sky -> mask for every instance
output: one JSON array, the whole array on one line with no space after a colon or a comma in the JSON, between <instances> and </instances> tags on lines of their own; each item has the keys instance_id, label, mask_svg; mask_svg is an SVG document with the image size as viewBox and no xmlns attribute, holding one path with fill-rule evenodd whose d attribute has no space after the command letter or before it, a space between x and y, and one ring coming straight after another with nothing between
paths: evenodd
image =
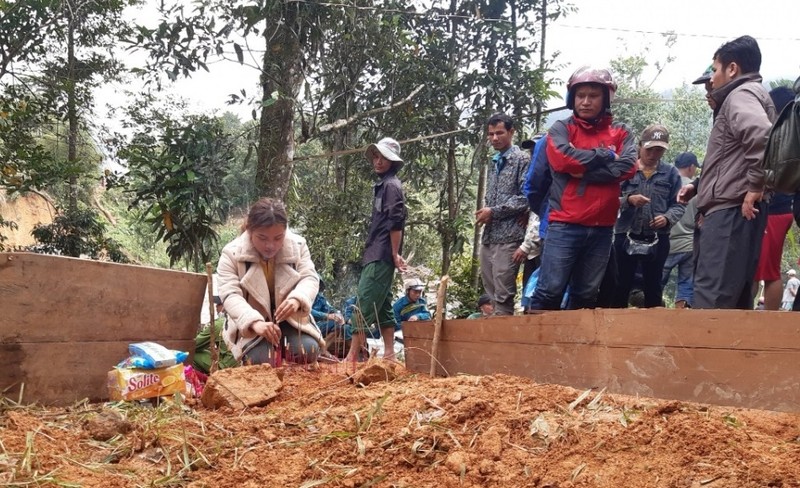
<instances>
[{"instance_id":1,"label":"sky","mask_svg":"<svg viewBox=\"0 0 800 488\"><path fill-rule=\"evenodd\" d=\"M735 0L674 0L670 2L647 2L640 0L571 0L578 10L548 25L546 49L548 55L559 52L556 63L561 66L555 76L565 82L572 72L582 65L609 66L610 60L625 55L645 54L651 65L670 56L675 58L653 82L652 87L660 92L694 81L707 68L716 49L723 43L744 34L750 35L758 40L762 53L762 74L767 81L780 78L796 79L800 73L800 1L766 0L759 2ZM228 61L210 65L211 73L199 72L191 79L180 81L167 91L187 98L194 109L206 112L231 110L245 120L249 118L251 107L225 105L228 95L244 88L250 93L257 93L257 71ZM100 100L117 100L125 85L106 87L99 96ZM675 31L678 41L668 50L663 32ZM138 20L147 19L154 11L153 7L135 13ZM562 85L553 88L558 92L566 91ZM655 68L645 72L655 75Z\"/></svg>"},{"instance_id":2,"label":"sky","mask_svg":"<svg viewBox=\"0 0 800 488\"><path fill-rule=\"evenodd\" d=\"M781 0L746 1L736 0L674 0L670 2L647 2L640 0L575 0L571 3L579 9L548 26L546 50L550 54L560 50L559 61L568 65L558 72L563 81L578 67L587 64L608 67L609 61L622 55L645 54L651 65L658 61L664 61L669 54L675 58L655 81L652 87L658 91L664 91L695 79L710 65L714 53L721 44L742 35L750 35L758 41L762 54L762 75L767 80L782 78L796 79L800 74L800 2ZM666 48L666 38L661 34L670 31L677 33L677 41L671 49Z\"/></svg>"}]
</instances>

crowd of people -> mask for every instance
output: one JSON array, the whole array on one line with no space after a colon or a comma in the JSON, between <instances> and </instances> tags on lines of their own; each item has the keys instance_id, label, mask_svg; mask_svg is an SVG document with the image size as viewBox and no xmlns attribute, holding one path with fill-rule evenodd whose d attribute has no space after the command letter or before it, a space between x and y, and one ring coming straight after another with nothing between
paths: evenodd
<instances>
[{"instance_id":1,"label":"crowd of people","mask_svg":"<svg viewBox=\"0 0 800 488\"><path fill-rule=\"evenodd\" d=\"M488 168L485 203L475 214L476 225L481 226L480 269L484 290L470 319L514 314L517 301L517 275L522 266L524 283L536 283L521 299L525 312L602 307L629 307L633 289L639 290L639 307L663 307L663 289L674 269L678 271L674 307L753 309L759 281L764 281L764 308L792 309L800 283L791 269L784 294L780 269L783 244L798 203L795 195L776 194L766 187L762 160L768 135L779 110L794 100L794 93L781 89L768 93L759 74L761 55L757 42L747 35L723 44L713 55L713 64L693 83L705 85L714 121L703 163L691 152L680 153L671 164L663 160L670 143L670 129L656 120L638 135L611 114L617 87L609 70L580 67L568 80L566 104L573 114L554 123L545 135L517 146L515 122L507 114L493 114L486 123L488 141L496 151ZM223 326L224 341L235 361L275 364L282 357L313 364L331 343L343 344L341 351L347 361L361 360L367 337L382 339L385 359L394 359L394 335L404 321L431 320L423 292L426 285L417 278L406 278L403 297L393 298L394 273L407 271L402 250L407 211L402 184L397 175L404 163L399 142L389 137L367 147L365 156L376 174L370 223L356 295L347 300L341 311L330 305L304 239L290 231L283 203L264 197L251 207L241 235L225 246L218 267L220 304L228 315Z\"/></svg>"}]
</instances>

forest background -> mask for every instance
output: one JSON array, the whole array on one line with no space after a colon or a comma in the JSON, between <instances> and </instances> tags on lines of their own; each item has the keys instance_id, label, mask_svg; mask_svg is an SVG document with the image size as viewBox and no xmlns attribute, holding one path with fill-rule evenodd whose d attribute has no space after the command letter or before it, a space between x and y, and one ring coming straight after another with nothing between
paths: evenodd
<instances>
[{"instance_id":1,"label":"forest background","mask_svg":"<svg viewBox=\"0 0 800 488\"><path fill-rule=\"evenodd\" d=\"M404 253L411 258L412 273L432 284L443 274L451 275L451 315L461 317L472 311L480 290L474 212L481 205L490 150L486 143L484 122L491 113L504 110L518 121L517 142L545 130L555 118L563 118L559 51L547 47L549 29L576 13L576 6L557 0L457 0L435 1L381 0L208 0L141 4L132 0L0 0L0 187L6 200L34 192L49 200L59 212L54 221L33 231L38 244L28 250L202 271L206 261L215 264L222 246L237 235L248 205L262 195L285 200L292 227L306 238L332 303L339 304L355 290L371 207L372 168L363 158L363 147L387 135L400 140L406 164L402 172L409 212ZM657 92L653 83L675 59L669 52L680 36L672 31L661 33L662 46L619 47L620 53L610 64L619 85L614 115L638 133L649 123L662 123L672 131L667 162L680 152L693 151L702 159L712 119L701 88L686 83ZM169 89L182 79L247 66L252 76L239 87L216 86L227 95L228 110L201 111ZM797 236L793 231L783 260L788 268L797 258ZM4 248L3 232L16 222L0 218L0 248ZM124 87L114 103L108 104L108 87ZM788 84L791 80L777 79L770 84ZM149 8L149 16L135 14Z\"/></svg>"}]
</instances>

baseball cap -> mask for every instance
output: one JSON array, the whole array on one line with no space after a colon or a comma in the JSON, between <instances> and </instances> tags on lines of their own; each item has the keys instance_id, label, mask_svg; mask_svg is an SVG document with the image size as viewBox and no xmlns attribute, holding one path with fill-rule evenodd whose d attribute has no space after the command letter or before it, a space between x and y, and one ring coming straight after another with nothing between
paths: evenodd
<instances>
[{"instance_id":1,"label":"baseball cap","mask_svg":"<svg viewBox=\"0 0 800 488\"><path fill-rule=\"evenodd\" d=\"M796 275L796 271L793 269L789 269L786 273L787 275L794 276Z\"/></svg>"},{"instance_id":2,"label":"baseball cap","mask_svg":"<svg viewBox=\"0 0 800 488\"><path fill-rule=\"evenodd\" d=\"M488 294L484 294L479 297L477 304L478 302L478 307L482 307L481 306L492 302Z\"/></svg>"},{"instance_id":3,"label":"baseball cap","mask_svg":"<svg viewBox=\"0 0 800 488\"><path fill-rule=\"evenodd\" d=\"M692 82L692 84L697 84L695 85L704 84L710 81L712 77L713 71L713 65L709 65L707 69L704 71L702 75Z\"/></svg>"},{"instance_id":4,"label":"baseball cap","mask_svg":"<svg viewBox=\"0 0 800 488\"><path fill-rule=\"evenodd\" d=\"M695 154L691 152L683 152L678 155L675 160L674 165L677 168L687 168L693 165L697 166L698 168L701 167Z\"/></svg>"},{"instance_id":5,"label":"baseball cap","mask_svg":"<svg viewBox=\"0 0 800 488\"><path fill-rule=\"evenodd\" d=\"M424 284L419 279L415 278L411 278L404 281L404 288L407 292L407 290L412 289L416 291L420 291L424 289Z\"/></svg>"},{"instance_id":6,"label":"baseball cap","mask_svg":"<svg viewBox=\"0 0 800 488\"><path fill-rule=\"evenodd\" d=\"M647 126L642 133L641 138L642 148L661 147L665 149L669 149L669 134L667 130L663 125L653 124L654 125Z\"/></svg>"}]
</instances>

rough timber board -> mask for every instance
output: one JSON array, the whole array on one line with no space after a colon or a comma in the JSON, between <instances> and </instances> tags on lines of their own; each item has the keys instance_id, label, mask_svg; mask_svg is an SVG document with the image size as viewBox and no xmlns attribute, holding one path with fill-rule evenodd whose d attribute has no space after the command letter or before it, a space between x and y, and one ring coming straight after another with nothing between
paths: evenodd
<instances>
[{"instance_id":1,"label":"rough timber board","mask_svg":"<svg viewBox=\"0 0 800 488\"><path fill-rule=\"evenodd\" d=\"M102 342L32 343L0 344L0 355L4 363L0 391L6 390L1 394L15 401L19 399L21 386L24 382L22 399L23 403L38 403L48 405L67 405L83 399L94 401L107 399L106 374L116 364L127 356L128 341ZM158 341L171 349L194 351L194 339L177 341L173 340Z\"/></svg>"},{"instance_id":2,"label":"rough timber board","mask_svg":"<svg viewBox=\"0 0 800 488\"><path fill-rule=\"evenodd\" d=\"M758 312L707 310L630 309L626 310L586 310L475 320L449 320L444 322L439 350L440 374L482 374L503 373L529 377L539 382L560 384L580 388L606 388L611 392L780 411L800 411L800 315L783 312ZM407 369L428 373L433 329L431 322L403 323Z\"/></svg>"},{"instance_id":3,"label":"rough timber board","mask_svg":"<svg viewBox=\"0 0 800 488\"><path fill-rule=\"evenodd\" d=\"M3 307L0 316L0 395L4 390L13 399L21 378L26 384L24 399L29 402L68 403L85 398L95 398L99 387L104 388L106 372L124 356L128 343L148 340L171 345L181 344L181 348L193 352L193 339L196 333L206 282L205 276L198 274L70 258L24 253L0 253L0 299ZM64 388L52 385L43 376L53 376L53 369L80 362L83 375L78 375ZM32 385L48 385L41 389ZM67 354L69 358L55 357Z\"/></svg>"}]
</instances>

